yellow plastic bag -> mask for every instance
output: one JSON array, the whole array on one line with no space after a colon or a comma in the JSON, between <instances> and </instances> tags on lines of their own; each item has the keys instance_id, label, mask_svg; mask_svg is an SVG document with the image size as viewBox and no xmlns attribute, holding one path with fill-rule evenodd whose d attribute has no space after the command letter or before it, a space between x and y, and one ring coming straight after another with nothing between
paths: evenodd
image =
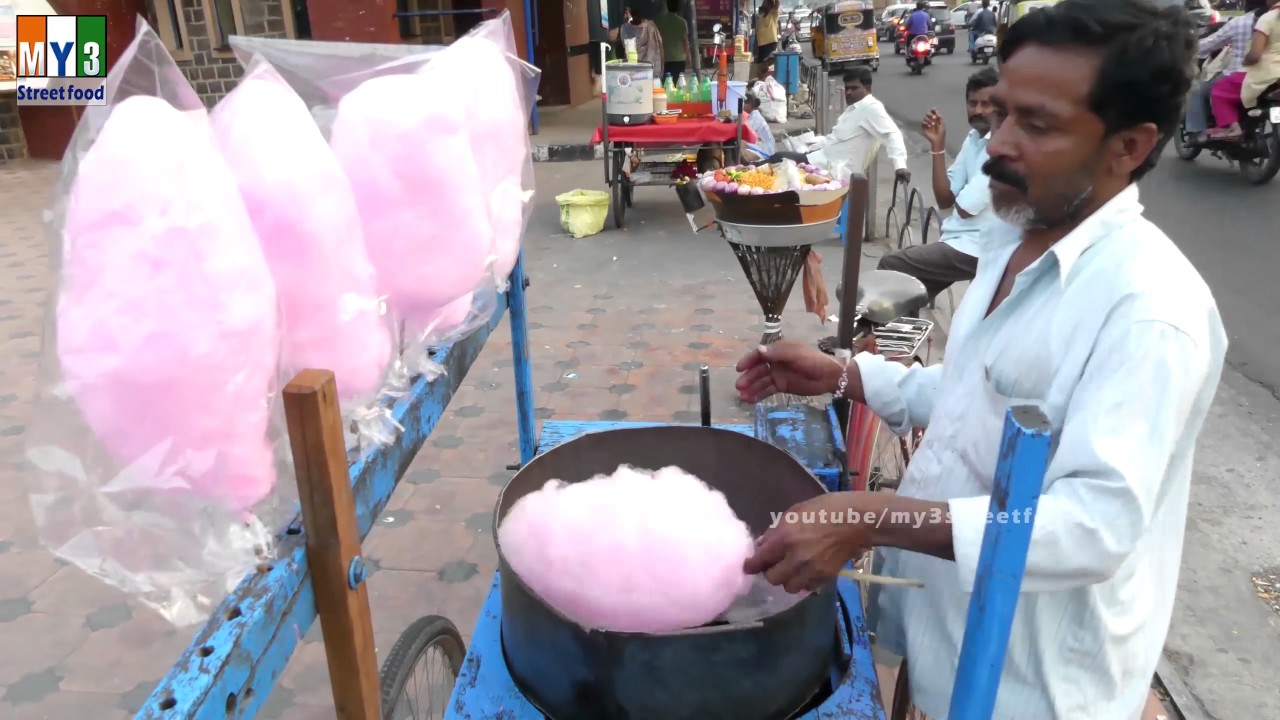
<instances>
[{"instance_id":1,"label":"yellow plastic bag","mask_svg":"<svg viewBox=\"0 0 1280 720\"><path fill-rule=\"evenodd\" d=\"M580 238L596 234L602 231L609 211L610 197L607 192L601 191L577 189L555 196L560 209L561 227L575 238Z\"/></svg>"}]
</instances>

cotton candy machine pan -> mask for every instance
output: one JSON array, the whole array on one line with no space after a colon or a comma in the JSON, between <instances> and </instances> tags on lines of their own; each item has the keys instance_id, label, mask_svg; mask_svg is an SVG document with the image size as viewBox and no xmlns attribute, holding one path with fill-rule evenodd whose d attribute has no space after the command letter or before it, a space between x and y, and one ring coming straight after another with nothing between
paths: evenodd
<instances>
[{"instance_id":1,"label":"cotton candy machine pan","mask_svg":"<svg viewBox=\"0 0 1280 720\"><path fill-rule=\"evenodd\" d=\"M669 634L622 633L585 630L558 613L533 594L508 565L499 546L502 643L509 672L529 701L554 720L783 720L796 714L827 685L833 658L838 655L838 601L834 584L781 611L747 623L721 623ZM698 426L660 426L593 432L564 443L531 461L509 482L498 500L495 528L517 500L555 478L574 483L612 472L624 464L654 470L675 464L723 492L736 513L759 536L770 526L771 515L824 492L823 486L791 455L765 442L737 432Z\"/></svg>"}]
</instances>

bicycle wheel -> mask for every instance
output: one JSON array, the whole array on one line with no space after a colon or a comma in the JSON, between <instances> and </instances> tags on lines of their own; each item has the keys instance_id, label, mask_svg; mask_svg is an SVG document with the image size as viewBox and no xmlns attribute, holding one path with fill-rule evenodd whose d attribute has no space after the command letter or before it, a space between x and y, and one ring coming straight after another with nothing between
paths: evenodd
<instances>
[{"instance_id":1,"label":"bicycle wheel","mask_svg":"<svg viewBox=\"0 0 1280 720\"><path fill-rule=\"evenodd\" d=\"M914 449L912 438L914 433L905 437L899 437L883 424L879 423L878 432L876 436L868 471L868 490L875 491L886 489L896 489L905 475L908 458Z\"/></svg>"},{"instance_id":2,"label":"bicycle wheel","mask_svg":"<svg viewBox=\"0 0 1280 720\"><path fill-rule=\"evenodd\" d=\"M427 718L445 718L454 684L459 674L466 652L462 637L452 622L440 616L425 616L412 623L401 635L386 658L380 673L382 713L383 720L421 720Z\"/></svg>"}]
</instances>

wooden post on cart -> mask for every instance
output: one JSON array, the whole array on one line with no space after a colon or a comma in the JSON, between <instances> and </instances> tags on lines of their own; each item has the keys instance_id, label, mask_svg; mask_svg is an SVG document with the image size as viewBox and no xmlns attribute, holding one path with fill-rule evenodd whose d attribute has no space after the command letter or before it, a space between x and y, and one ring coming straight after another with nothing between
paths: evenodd
<instances>
[{"instance_id":1,"label":"wooden post on cart","mask_svg":"<svg viewBox=\"0 0 1280 720\"><path fill-rule=\"evenodd\" d=\"M378 667L358 529L334 373L308 369L298 374L284 389L283 397L304 525L307 529L306 550L314 585L315 601L322 629L336 715L341 720L379 720L381 714Z\"/></svg>"}]
</instances>

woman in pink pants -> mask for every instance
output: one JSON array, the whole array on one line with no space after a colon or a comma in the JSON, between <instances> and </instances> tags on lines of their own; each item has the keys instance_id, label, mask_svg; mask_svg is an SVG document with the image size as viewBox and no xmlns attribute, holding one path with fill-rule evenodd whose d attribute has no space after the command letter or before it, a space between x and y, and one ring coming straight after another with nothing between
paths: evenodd
<instances>
[{"instance_id":1,"label":"woman in pink pants","mask_svg":"<svg viewBox=\"0 0 1280 720\"><path fill-rule=\"evenodd\" d=\"M1280 11L1280 0L1272 0L1271 10L1260 17L1254 27L1251 46L1244 60L1246 70L1226 76L1215 85L1211 94L1211 104L1217 127L1206 134L1216 139L1233 139L1242 136L1240 123L1242 108L1246 109L1256 107L1259 97L1270 86L1280 80Z\"/></svg>"}]
</instances>

